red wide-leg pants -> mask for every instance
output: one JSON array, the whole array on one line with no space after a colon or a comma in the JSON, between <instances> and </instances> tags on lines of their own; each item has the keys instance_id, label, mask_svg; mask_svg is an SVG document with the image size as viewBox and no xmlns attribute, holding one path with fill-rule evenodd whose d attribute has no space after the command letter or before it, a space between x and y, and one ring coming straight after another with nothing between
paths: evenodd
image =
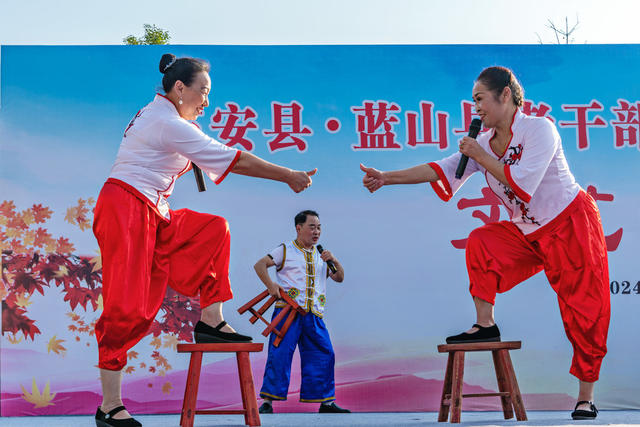
<instances>
[{"instance_id":1,"label":"red wide-leg pants","mask_svg":"<svg viewBox=\"0 0 640 427\"><path fill-rule=\"evenodd\" d=\"M573 347L574 353L570 373L582 381L592 382L598 379L602 360L607 351L606 342L610 317L610 301L607 251L600 216L595 201L582 190L572 203L556 218L540 230L525 236L513 222L505 221L488 224L475 230L470 234L466 248L466 259L470 282L470 293L475 296L494 305L496 293L505 292L543 269L557 296L566 334Z\"/></svg>"},{"instance_id":2,"label":"red wide-leg pants","mask_svg":"<svg viewBox=\"0 0 640 427\"><path fill-rule=\"evenodd\" d=\"M126 183L111 179L102 188L95 208L93 229L101 251L103 271L103 312L96 325L96 334L99 350L99 368L111 370L120 370L126 365L127 351L145 336L161 305L168 285L178 292L187 296L199 295L202 308L217 302L229 300L232 296L228 274L230 253L230 236L227 221L222 217L200 213L185 209L171 211L170 222L161 216L144 196Z\"/></svg>"}]
</instances>

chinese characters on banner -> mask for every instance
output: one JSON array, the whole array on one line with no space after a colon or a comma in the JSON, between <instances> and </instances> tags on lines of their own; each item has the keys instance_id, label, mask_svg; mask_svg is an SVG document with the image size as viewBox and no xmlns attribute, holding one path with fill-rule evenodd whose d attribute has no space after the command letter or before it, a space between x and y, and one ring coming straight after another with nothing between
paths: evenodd
<instances>
[{"instance_id":1,"label":"chinese characters on banner","mask_svg":"<svg viewBox=\"0 0 640 427\"><path fill-rule=\"evenodd\" d=\"M255 122L257 115L255 111L250 106L241 111L237 103L229 102L226 105L226 111L217 108L212 116L211 121L210 129L215 131L219 129L218 139L226 143L226 145L232 147L238 144L247 151L253 151L254 147L253 141L246 136L246 132L250 130L255 130L259 127ZM224 123L221 125L217 124Z\"/></svg>"},{"instance_id":2,"label":"chinese characters on banner","mask_svg":"<svg viewBox=\"0 0 640 427\"><path fill-rule=\"evenodd\" d=\"M419 112L406 110L404 117L405 121L406 141L399 141L396 127L401 126L401 107L394 102L380 101L364 101L362 105L349 107L355 118L356 143L350 146L352 150L402 150L404 145L414 148L426 145L436 146L442 151L449 148L449 112L434 111L434 102L420 101ZM578 150L590 149L589 129L594 128L605 128L610 124L612 128L614 148L636 147L640 150L640 100L634 103L619 98L618 105L610 108L615 117L607 123L597 112L604 111L603 103L593 99L589 104L562 104L561 109L574 118L557 122L560 128L575 128ZM270 153L293 148L300 152L306 152L309 143L306 138L313 135L313 130L303 123L303 105L295 100L288 104L271 102L271 128L261 131L264 136L270 138L266 143ZM227 102L224 109L218 107L211 117L210 129L216 133L216 138L227 145L250 151L255 150L255 143L247 133L258 130L258 114L250 105L242 109L237 103ZM543 102L536 104L526 99L521 109L524 114L539 117L545 117L556 123L556 118L550 115L551 106ZM462 122L460 127L452 129L453 135L467 134L474 113L472 101L462 100L461 104ZM329 118L325 124L326 130L334 134L341 125L337 118Z\"/></svg>"},{"instance_id":3,"label":"chinese characters on banner","mask_svg":"<svg viewBox=\"0 0 640 427\"><path fill-rule=\"evenodd\" d=\"M406 141L399 141L395 128L401 125L401 107L394 102L380 100L376 101L365 101L359 106L351 106L350 111L354 114L356 138L350 148L354 151L367 150L402 150L405 145L414 148L431 145L442 151L449 148L449 112L435 111L433 102L423 100L419 104L419 112L405 111L405 127ZM313 136L313 130L303 123L303 105L296 101L288 103L271 102L271 129L262 130L262 134L269 138L267 146L270 153L293 148L302 153L306 151L309 143L305 137ZM255 143L246 133L258 130L258 114L250 105L243 109L235 102L226 102L225 109L217 108L211 118L210 130L217 132L217 139L229 146L238 146L248 151L255 150ZM561 109L574 118L556 122L560 128L575 128L578 151L590 149L589 129L594 128L605 128L609 124L597 113L604 110L603 104L595 99L588 104L562 104ZM614 116L609 122L613 130L613 146L617 149L632 147L640 148L640 101L633 103L620 98L617 105L610 108ZM472 211L472 216L481 220L484 224L499 221L501 200L486 186L481 190L482 196L475 199L461 199L457 206L459 210L475 207L489 206L489 215L478 209ZM545 117L555 123L557 119L550 115L551 106L543 102L536 104L526 99L521 109L524 114L537 117ZM474 103L463 99L461 103L462 126L452 129L454 135L467 134L474 112ZM608 251L616 251L624 232L620 227L615 233L606 236ZM588 192L597 201L613 201L614 195L598 193L595 187L589 185ZM326 120L325 127L329 133L336 133L341 126L340 120L332 117ZM455 248L465 249L467 238L450 241Z\"/></svg>"},{"instance_id":4,"label":"chinese characters on banner","mask_svg":"<svg viewBox=\"0 0 640 427\"><path fill-rule=\"evenodd\" d=\"M457 205L459 210L476 207L489 207L489 215L478 209L474 210L471 215L475 218L479 219L485 224L496 222L500 220L500 207L502 203L501 201L488 186L481 189L482 197L473 199L468 199L464 198L460 199ZM605 239L608 251L611 252L617 249L622 237L623 229L619 228L617 231L609 235L605 235ZM587 193L597 201L603 201L610 202L614 200L614 194L599 193L595 187L591 185L587 187ZM452 240L451 243L456 249L465 249L467 240L465 237L464 239Z\"/></svg>"}]
</instances>

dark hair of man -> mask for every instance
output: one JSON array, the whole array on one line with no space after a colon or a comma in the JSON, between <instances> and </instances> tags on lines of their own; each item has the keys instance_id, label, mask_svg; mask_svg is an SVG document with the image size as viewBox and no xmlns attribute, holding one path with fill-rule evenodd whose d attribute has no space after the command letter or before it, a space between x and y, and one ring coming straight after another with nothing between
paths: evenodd
<instances>
[{"instance_id":1,"label":"dark hair of man","mask_svg":"<svg viewBox=\"0 0 640 427\"><path fill-rule=\"evenodd\" d=\"M164 74L162 81L162 85L165 93L169 93L172 89L176 81L181 80L186 86L190 86L196 74L202 71L209 72L210 67L209 63L201 59L188 57L178 58L172 54L164 54L160 60L159 67L160 72Z\"/></svg>"},{"instance_id":2,"label":"dark hair of man","mask_svg":"<svg viewBox=\"0 0 640 427\"><path fill-rule=\"evenodd\" d=\"M517 107L521 107L524 102L524 90L520 84L512 71L508 68L500 66L492 66L484 69L480 74L476 80L481 83L494 93L496 100L502 93L504 89L507 85L510 89L512 94L512 100Z\"/></svg>"},{"instance_id":3,"label":"dark hair of man","mask_svg":"<svg viewBox=\"0 0 640 427\"><path fill-rule=\"evenodd\" d=\"M318 213L312 210L305 210L300 212L295 216L294 221L294 226L296 226L299 224L303 224L307 221L307 216L315 216L319 218L319 217Z\"/></svg>"}]
</instances>

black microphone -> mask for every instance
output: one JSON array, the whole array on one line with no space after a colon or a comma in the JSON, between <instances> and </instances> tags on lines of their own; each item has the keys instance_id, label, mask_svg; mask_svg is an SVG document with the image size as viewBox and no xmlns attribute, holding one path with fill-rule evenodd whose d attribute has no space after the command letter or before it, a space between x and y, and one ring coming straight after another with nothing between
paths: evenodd
<instances>
[{"instance_id":1,"label":"black microphone","mask_svg":"<svg viewBox=\"0 0 640 427\"><path fill-rule=\"evenodd\" d=\"M331 272L331 273L335 274L337 271L337 269L333 261L329 260L328 262L327 260L327 265ZM316 247L319 253L320 253L321 255L324 250L322 246L323 245L318 244Z\"/></svg>"},{"instance_id":2,"label":"black microphone","mask_svg":"<svg viewBox=\"0 0 640 427\"><path fill-rule=\"evenodd\" d=\"M194 163L192 161L192 166L194 173L197 185L199 192L203 192L207 190L202 170Z\"/></svg>"},{"instance_id":3,"label":"black microphone","mask_svg":"<svg viewBox=\"0 0 640 427\"><path fill-rule=\"evenodd\" d=\"M476 118L472 120L470 126L468 136L475 139L480 131L482 124L482 119ZM468 156L463 154L460 159L455 175L455 179L460 179L464 174L465 169L468 161Z\"/></svg>"}]
</instances>

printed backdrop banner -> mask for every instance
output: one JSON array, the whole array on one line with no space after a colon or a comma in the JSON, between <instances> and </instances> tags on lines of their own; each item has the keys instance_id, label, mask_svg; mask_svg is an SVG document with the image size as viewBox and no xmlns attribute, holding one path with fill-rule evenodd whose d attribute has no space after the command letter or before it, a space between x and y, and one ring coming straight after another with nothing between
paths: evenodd
<instances>
[{"instance_id":1,"label":"printed backdrop banner","mask_svg":"<svg viewBox=\"0 0 640 427\"><path fill-rule=\"evenodd\" d=\"M204 131L221 142L291 168L317 171L310 189L295 195L285 184L231 174L218 186L208 181L208 191L199 193L191 172L179 179L170 201L173 209L186 207L227 217L231 231L231 278L235 298L224 305L225 317L235 328L263 343L262 328L236 309L263 290L252 265L278 244L295 238L293 216L303 208L319 211L323 232L321 243L345 265L346 277L342 284L329 283L325 318L335 346L337 402L355 411L437 411L447 358L435 349L449 335L468 329L475 319L464 258L465 239L473 228L508 217L477 173L448 204L441 201L428 185L386 187L372 195L363 188L359 163L385 170L404 168L454 154L472 119L471 89L478 74L486 66L503 65L513 69L525 88L524 113L551 119L559 130L570 167L583 188L596 198L601 211L610 261L612 314L608 346L595 396L602 409L640 409L640 375L638 371L640 282L637 255L640 251L640 194L637 184L640 137L640 45L506 46L471 46L1 46L0 119L0 234L2 254L1 416L93 413L100 400L94 325L102 310L101 258L91 228L93 206L115 158L124 129L134 115L160 91L159 59L165 53L203 58L211 62L211 105L197 121ZM542 272L497 299L495 313L504 340L522 340L523 348L512 355L527 409L572 410L577 394L577 380L568 373L573 350L565 336L555 295ZM187 356L176 352L176 343L190 341L192 327L199 314L198 301L169 292L147 337L129 352L123 383L125 403L133 413L179 412L186 380ZM207 357L200 396L202 406L235 409L242 405L232 354ZM465 392L498 391L490 356L473 353L465 378ZM278 411L317 411L316 405L299 403L300 369L296 355L288 401L279 404ZM467 409L500 410L499 399L469 400ZM252 355L256 389L260 389L266 354Z\"/></svg>"}]
</instances>

